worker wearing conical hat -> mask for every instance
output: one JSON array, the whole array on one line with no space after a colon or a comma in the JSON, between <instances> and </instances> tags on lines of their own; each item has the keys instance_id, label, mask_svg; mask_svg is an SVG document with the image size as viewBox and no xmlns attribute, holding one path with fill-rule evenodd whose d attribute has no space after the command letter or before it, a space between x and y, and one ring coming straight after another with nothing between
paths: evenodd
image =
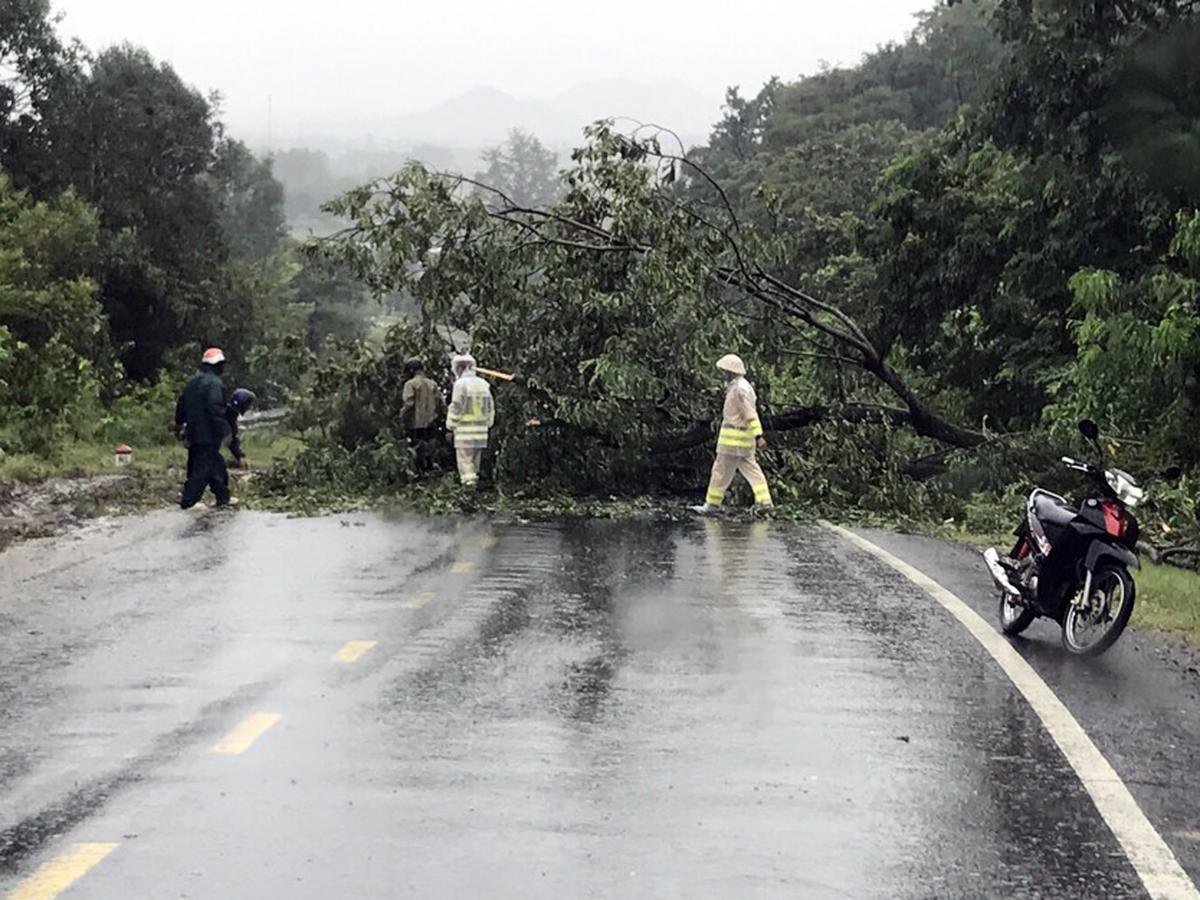
<instances>
[{"instance_id":1,"label":"worker wearing conical hat","mask_svg":"<svg viewBox=\"0 0 1200 900\"><path fill-rule=\"evenodd\" d=\"M756 450L767 446L757 411L757 398L753 387L745 377L747 368L740 357L730 354L721 358L716 365L726 379L726 395L715 460L704 505L692 508L701 515L714 515L718 513L736 473L740 472L752 488L757 509L769 509L773 506L770 490L765 476L756 458Z\"/></svg>"}]
</instances>

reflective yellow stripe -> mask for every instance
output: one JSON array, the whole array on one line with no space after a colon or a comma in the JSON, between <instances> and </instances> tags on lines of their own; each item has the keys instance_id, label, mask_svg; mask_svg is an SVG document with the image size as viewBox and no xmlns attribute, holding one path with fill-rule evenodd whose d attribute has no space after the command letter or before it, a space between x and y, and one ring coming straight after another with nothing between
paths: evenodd
<instances>
[{"instance_id":1,"label":"reflective yellow stripe","mask_svg":"<svg viewBox=\"0 0 1200 900\"><path fill-rule=\"evenodd\" d=\"M454 443L456 447L467 448L487 448L489 429L485 426L460 426L454 430Z\"/></svg>"},{"instance_id":2,"label":"reflective yellow stripe","mask_svg":"<svg viewBox=\"0 0 1200 900\"><path fill-rule=\"evenodd\" d=\"M720 506L723 502L725 496L725 492L711 489L707 492L706 499L706 503L711 506Z\"/></svg>"},{"instance_id":3,"label":"reflective yellow stripe","mask_svg":"<svg viewBox=\"0 0 1200 900\"><path fill-rule=\"evenodd\" d=\"M755 437L749 429L741 429L730 426L723 426L719 434L718 445L743 448L753 448L755 444Z\"/></svg>"},{"instance_id":4,"label":"reflective yellow stripe","mask_svg":"<svg viewBox=\"0 0 1200 900\"><path fill-rule=\"evenodd\" d=\"M763 435L763 428L759 419L755 418L750 424L748 430L752 436L756 437L756 438Z\"/></svg>"},{"instance_id":5,"label":"reflective yellow stripe","mask_svg":"<svg viewBox=\"0 0 1200 900\"><path fill-rule=\"evenodd\" d=\"M752 486L755 499L757 503L767 503L771 502L771 496L768 484L764 483Z\"/></svg>"}]
</instances>

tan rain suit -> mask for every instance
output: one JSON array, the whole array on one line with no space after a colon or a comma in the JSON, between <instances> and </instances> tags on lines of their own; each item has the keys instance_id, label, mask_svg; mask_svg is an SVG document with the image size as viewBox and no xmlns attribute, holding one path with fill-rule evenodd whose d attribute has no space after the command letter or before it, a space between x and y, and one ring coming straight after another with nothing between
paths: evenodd
<instances>
[{"instance_id":1,"label":"tan rain suit","mask_svg":"<svg viewBox=\"0 0 1200 900\"><path fill-rule=\"evenodd\" d=\"M721 428L719 433L717 450L705 503L716 508L721 505L736 473L740 472L752 488L756 504L770 504L772 500L767 480L756 459L756 442L763 432L756 408L757 399L753 386L742 376L737 376L728 383Z\"/></svg>"}]
</instances>

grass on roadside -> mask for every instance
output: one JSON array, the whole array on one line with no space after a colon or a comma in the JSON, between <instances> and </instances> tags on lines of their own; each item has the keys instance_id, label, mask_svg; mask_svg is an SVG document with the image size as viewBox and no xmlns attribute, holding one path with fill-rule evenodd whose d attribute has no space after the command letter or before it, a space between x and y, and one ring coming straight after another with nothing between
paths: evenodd
<instances>
[{"instance_id":1,"label":"grass on roadside","mask_svg":"<svg viewBox=\"0 0 1200 900\"><path fill-rule=\"evenodd\" d=\"M1200 573L1188 570L1146 563L1141 572L1136 574L1137 594L1134 622L1139 625L1181 635L1195 645L1200 646Z\"/></svg>"},{"instance_id":2,"label":"grass on roadside","mask_svg":"<svg viewBox=\"0 0 1200 900\"><path fill-rule=\"evenodd\" d=\"M117 468L114 463L112 447L107 445L74 443L63 447L51 458L28 454L11 454L0 456L0 482L34 482L56 477L83 477L108 474L161 472L173 467L182 468L186 463L186 449L180 443L170 443L134 448L132 464L127 468ZM294 457L304 446L304 440L295 434L280 434L265 430L258 430L243 433L242 446L251 464L257 468L264 468L276 461Z\"/></svg>"}]
</instances>

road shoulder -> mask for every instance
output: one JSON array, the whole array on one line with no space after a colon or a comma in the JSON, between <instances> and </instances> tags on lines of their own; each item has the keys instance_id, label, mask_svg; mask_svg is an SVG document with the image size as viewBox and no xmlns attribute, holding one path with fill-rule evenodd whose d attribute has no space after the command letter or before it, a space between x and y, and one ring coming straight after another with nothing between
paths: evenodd
<instances>
[{"instance_id":1,"label":"road shoulder","mask_svg":"<svg viewBox=\"0 0 1200 900\"><path fill-rule=\"evenodd\" d=\"M1200 654L1181 640L1146 629L1131 629L1110 652L1095 660L1078 660L1067 656L1060 646L1058 625L1042 620L1011 644L1062 701L1111 764L1193 880L1200 882L1200 810L1195 801L1200 789ZM956 595L995 627L995 593L977 550L933 538L860 528L856 533L922 572Z\"/></svg>"}]
</instances>

